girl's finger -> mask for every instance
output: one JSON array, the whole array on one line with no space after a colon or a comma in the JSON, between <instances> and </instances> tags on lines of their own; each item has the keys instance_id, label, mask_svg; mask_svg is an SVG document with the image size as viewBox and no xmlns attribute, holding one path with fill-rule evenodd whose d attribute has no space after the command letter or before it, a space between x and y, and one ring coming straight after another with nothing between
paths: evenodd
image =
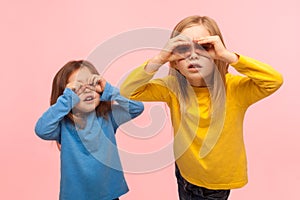
<instances>
[{"instance_id":1,"label":"girl's finger","mask_svg":"<svg viewBox=\"0 0 300 200\"><path fill-rule=\"evenodd\" d=\"M219 39L220 41L219 36L206 36L208 37L203 37L196 40L195 41L200 44L207 43L214 43L218 41Z\"/></svg>"},{"instance_id":2,"label":"girl's finger","mask_svg":"<svg viewBox=\"0 0 300 200\"><path fill-rule=\"evenodd\" d=\"M79 86L77 86L76 82L71 82L67 84L66 87L71 89L72 90L76 93L76 91L77 91Z\"/></svg>"},{"instance_id":3,"label":"girl's finger","mask_svg":"<svg viewBox=\"0 0 300 200\"><path fill-rule=\"evenodd\" d=\"M85 89L88 89L94 91L96 90L94 85L88 84L86 86L85 84Z\"/></svg>"},{"instance_id":4,"label":"girl's finger","mask_svg":"<svg viewBox=\"0 0 300 200\"><path fill-rule=\"evenodd\" d=\"M92 75L88 80L88 84L90 85L94 85L94 75Z\"/></svg>"},{"instance_id":5,"label":"girl's finger","mask_svg":"<svg viewBox=\"0 0 300 200\"><path fill-rule=\"evenodd\" d=\"M76 92L76 94L79 95L83 93L86 88L86 86L81 83L76 83L76 89L77 87Z\"/></svg>"},{"instance_id":6,"label":"girl's finger","mask_svg":"<svg viewBox=\"0 0 300 200\"><path fill-rule=\"evenodd\" d=\"M192 42L192 40L188 37L186 35L180 34L172 39L182 41Z\"/></svg>"},{"instance_id":7,"label":"girl's finger","mask_svg":"<svg viewBox=\"0 0 300 200\"><path fill-rule=\"evenodd\" d=\"M95 79L95 85L101 85L102 79L102 77L101 76L97 76Z\"/></svg>"},{"instance_id":8,"label":"girl's finger","mask_svg":"<svg viewBox=\"0 0 300 200\"><path fill-rule=\"evenodd\" d=\"M95 85L99 85L101 81L101 76L97 75L96 75L94 79L94 83Z\"/></svg>"},{"instance_id":9,"label":"girl's finger","mask_svg":"<svg viewBox=\"0 0 300 200\"><path fill-rule=\"evenodd\" d=\"M100 93L103 92L103 89L100 84L96 85L95 88L96 92Z\"/></svg>"}]
</instances>

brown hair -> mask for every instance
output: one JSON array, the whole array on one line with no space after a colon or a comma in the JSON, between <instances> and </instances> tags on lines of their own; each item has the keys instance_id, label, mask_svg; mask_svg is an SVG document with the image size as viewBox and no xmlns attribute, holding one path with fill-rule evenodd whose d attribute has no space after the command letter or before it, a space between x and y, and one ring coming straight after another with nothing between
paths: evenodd
<instances>
[{"instance_id":1,"label":"brown hair","mask_svg":"<svg viewBox=\"0 0 300 200\"><path fill-rule=\"evenodd\" d=\"M50 105L51 105L55 104L58 98L58 97L62 95L68 82L68 80L72 73L82 67L85 67L89 69L92 74L99 74L97 70L94 66L93 64L88 61L84 60L79 60L77 61L71 61L67 63L58 71L53 80L52 87L51 97L50 101ZM96 112L97 115L103 117L107 119L108 112L111 111L111 104L113 104L109 101L100 101L100 104L95 108ZM67 118L71 120L74 124L75 123L74 118L74 116L71 111L67 116Z\"/></svg>"}]
</instances>

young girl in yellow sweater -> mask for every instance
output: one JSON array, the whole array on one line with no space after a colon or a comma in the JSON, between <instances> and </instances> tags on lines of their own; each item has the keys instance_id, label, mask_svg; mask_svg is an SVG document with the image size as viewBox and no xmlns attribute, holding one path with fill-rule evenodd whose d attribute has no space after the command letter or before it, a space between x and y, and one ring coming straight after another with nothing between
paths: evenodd
<instances>
[{"instance_id":1,"label":"young girl in yellow sweater","mask_svg":"<svg viewBox=\"0 0 300 200\"><path fill-rule=\"evenodd\" d=\"M221 33L215 21L209 17L191 16L182 20L176 25L166 46L155 56L133 71L121 86L121 94L135 100L146 101L161 101L166 102L170 109L174 135L174 153L176 161L176 174L180 199L217 199L222 200L228 198L231 189L242 187L247 183L247 166L246 155L243 138L243 122L246 110L252 104L276 91L283 82L282 76L269 65L245 56L226 50ZM156 71L168 61L170 65L169 75L163 78L152 79ZM229 65L243 75L235 75L228 73Z\"/></svg>"}]
</instances>

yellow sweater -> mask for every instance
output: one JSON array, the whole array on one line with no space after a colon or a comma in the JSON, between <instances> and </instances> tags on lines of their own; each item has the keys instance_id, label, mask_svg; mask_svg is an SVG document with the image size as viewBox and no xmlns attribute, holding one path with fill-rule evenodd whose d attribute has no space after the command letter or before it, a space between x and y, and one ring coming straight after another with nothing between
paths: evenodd
<instances>
[{"instance_id":1,"label":"yellow sweater","mask_svg":"<svg viewBox=\"0 0 300 200\"><path fill-rule=\"evenodd\" d=\"M163 78L151 80L154 74L147 73L144 69L147 62L133 71L124 82L121 87L121 94L134 100L147 101L161 101L166 102L170 109L172 122L174 133L174 152L177 166L179 167L181 174L186 180L193 184L211 189L230 189L242 187L247 183L247 166L246 155L243 138L243 123L245 112L250 105L276 91L282 85L283 81L282 76L270 66L266 64L245 56L241 55L237 63L231 65L244 76L229 74L226 75L226 82L225 121L220 136L210 152L204 158L199 155L200 150L210 125L210 103L211 105L210 91L206 88L199 88L193 87L193 90L196 104L192 103L184 108L180 107L181 103L176 96L172 89L177 84L173 76L167 76Z\"/></svg>"}]
</instances>

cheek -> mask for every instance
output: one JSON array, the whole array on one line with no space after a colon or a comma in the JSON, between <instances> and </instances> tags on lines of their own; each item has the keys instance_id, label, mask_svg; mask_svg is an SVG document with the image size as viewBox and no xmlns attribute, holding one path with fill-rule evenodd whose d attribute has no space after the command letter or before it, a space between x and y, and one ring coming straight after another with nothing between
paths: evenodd
<instances>
[{"instance_id":1,"label":"cheek","mask_svg":"<svg viewBox=\"0 0 300 200\"><path fill-rule=\"evenodd\" d=\"M96 107L100 104L100 100L96 100L95 103L95 107Z\"/></svg>"},{"instance_id":2,"label":"cheek","mask_svg":"<svg viewBox=\"0 0 300 200\"><path fill-rule=\"evenodd\" d=\"M182 60L176 61L175 66L175 67L177 70L182 71L183 70L186 65L187 67L187 63L183 58Z\"/></svg>"},{"instance_id":3,"label":"cheek","mask_svg":"<svg viewBox=\"0 0 300 200\"><path fill-rule=\"evenodd\" d=\"M101 98L99 93L95 92L95 94L94 94L96 99L100 100L99 99Z\"/></svg>"},{"instance_id":4,"label":"cheek","mask_svg":"<svg viewBox=\"0 0 300 200\"><path fill-rule=\"evenodd\" d=\"M101 96L97 93L95 96L95 103L97 107L100 103L101 97Z\"/></svg>"},{"instance_id":5,"label":"cheek","mask_svg":"<svg viewBox=\"0 0 300 200\"><path fill-rule=\"evenodd\" d=\"M208 64L207 62L207 66L209 66L208 69L210 73L213 73L215 69L215 64L213 62L209 62Z\"/></svg>"}]
</instances>

